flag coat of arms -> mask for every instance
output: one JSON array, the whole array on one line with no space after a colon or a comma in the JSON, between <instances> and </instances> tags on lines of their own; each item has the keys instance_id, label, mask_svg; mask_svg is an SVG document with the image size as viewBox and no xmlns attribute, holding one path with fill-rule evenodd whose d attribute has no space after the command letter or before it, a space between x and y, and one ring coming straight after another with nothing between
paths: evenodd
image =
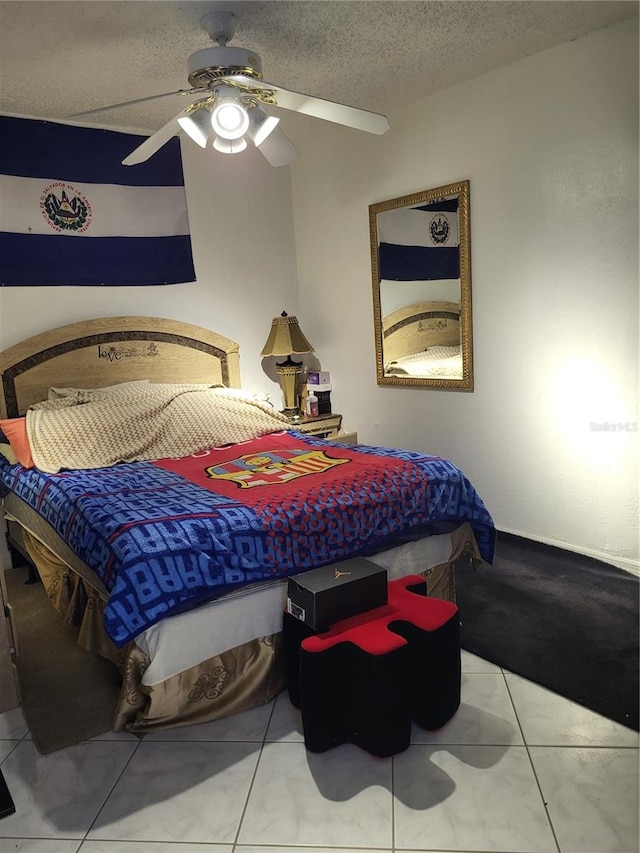
<instances>
[{"instance_id":1,"label":"flag coat of arms","mask_svg":"<svg viewBox=\"0 0 640 853\"><path fill-rule=\"evenodd\" d=\"M195 281L179 141L175 137L147 162L132 166L123 166L120 161L141 142L138 135L32 119L0 116L0 286L74 285L159 285Z\"/></svg>"},{"instance_id":2,"label":"flag coat of arms","mask_svg":"<svg viewBox=\"0 0 640 853\"><path fill-rule=\"evenodd\" d=\"M436 201L415 207L386 211L378 215L379 258L379 272L381 280L398 281L442 280L459 279L460 269L458 214L458 198ZM425 270L429 270L429 277L425 280Z\"/></svg>"}]
</instances>

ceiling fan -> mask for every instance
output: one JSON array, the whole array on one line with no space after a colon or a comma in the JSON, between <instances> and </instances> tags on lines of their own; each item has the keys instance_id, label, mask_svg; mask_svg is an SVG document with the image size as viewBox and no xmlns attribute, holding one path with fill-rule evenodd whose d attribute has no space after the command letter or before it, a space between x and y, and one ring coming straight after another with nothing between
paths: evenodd
<instances>
[{"instance_id":1,"label":"ceiling fan","mask_svg":"<svg viewBox=\"0 0 640 853\"><path fill-rule=\"evenodd\" d=\"M272 166L289 165L299 153L278 125L280 119L264 110L264 106L276 106L374 134L381 134L390 128L385 116L286 89L263 80L261 58L256 54L243 48L228 46L235 33L238 21L234 12L218 9L202 17L200 23L217 45L200 50L190 56L187 62L188 81L193 88L155 95L85 111L67 117L74 118L161 98L179 95L187 98L189 103L167 123L148 138L122 161L123 165L132 165L146 161L182 129L203 149L213 138L213 147L220 152L229 154L238 153L247 147L246 135Z\"/></svg>"}]
</instances>

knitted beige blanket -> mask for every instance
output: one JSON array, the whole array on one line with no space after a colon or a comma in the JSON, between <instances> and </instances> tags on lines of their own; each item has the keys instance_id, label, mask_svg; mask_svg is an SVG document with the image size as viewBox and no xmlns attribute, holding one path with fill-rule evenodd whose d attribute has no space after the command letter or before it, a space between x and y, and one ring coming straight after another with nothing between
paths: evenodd
<instances>
[{"instance_id":1,"label":"knitted beige blanket","mask_svg":"<svg viewBox=\"0 0 640 853\"><path fill-rule=\"evenodd\" d=\"M43 471L53 473L66 469L84 469L110 466L116 463L185 456L206 448L246 441L291 427L287 418L263 402L234 395L232 389L150 383L142 381L104 390L79 391L68 397L36 404L26 412L27 433L35 466Z\"/></svg>"}]
</instances>

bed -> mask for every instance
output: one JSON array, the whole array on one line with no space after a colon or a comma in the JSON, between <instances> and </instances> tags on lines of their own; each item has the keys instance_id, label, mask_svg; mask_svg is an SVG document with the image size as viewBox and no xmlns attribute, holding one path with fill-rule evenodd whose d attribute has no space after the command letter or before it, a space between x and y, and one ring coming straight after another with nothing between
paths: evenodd
<instances>
[{"instance_id":1,"label":"bed","mask_svg":"<svg viewBox=\"0 0 640 853\"><path fill-rule=\"evenodd\" d=\"M443 301L428 301L406 306L383 317L382 328L384 348L384 371L386 375L430 378L463 379L463 367L460 328L460 309L458 303Z\"/></svg>"},{"instance_id":2,"label":"bed","mask_svg":"<svg viewBox=\"0 0 640 853\"><path fill-rule=\"evenodd\" d=\"M297 432L281 415L240 388L239 347L234 341L198 326L159 318L111 317L75 323L35 336L0 353L0 418L7 430L22 425L33 461L16 460L14 442L0 436L0 482L10 550L27 554L39 573L51 601L66 623L77 626L80 647L113 660L122 674L122 687L113 715L113 728L142 734L214 719L267 703L285 687L281 631L288 576L361 553L386 568L391 578L421 572L431 595L455 600L455 563L491 561L496 536L491 517L469 480L450 461L415 453L323 440ZM111 450L132 423L142 423L151 414L155 442L145 453L119 443L112 460ZM179 424L178 438L165 426ZM158 410L165 419L156 430ZM207 426L206 446L199 429Z\"/></svg>"}]
</instances>

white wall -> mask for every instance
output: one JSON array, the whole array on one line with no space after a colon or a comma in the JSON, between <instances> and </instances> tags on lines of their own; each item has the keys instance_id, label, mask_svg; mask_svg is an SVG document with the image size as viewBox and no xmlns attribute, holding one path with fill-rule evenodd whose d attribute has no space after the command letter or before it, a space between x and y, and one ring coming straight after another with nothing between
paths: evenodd
<instances>
[{"instance_id":1,"label":"white wall","mask_svg":"<svg viewBox=\"0 0 640 853\"><path fill-rule=\"evenodd\" d=\"M269 332L272 317L284 310L295 314L298 300L289 168L272 168L260 154L250 150L237 157L210 154L187 140L182 146L186 190L197 282L158 287L0 287L0 350L31 335L64 324L95 317L123 315L143 315L165 317L190 322L215 330L240 343L241 373L244 387L272 393L274 402L279 405L279 389L262 371L260 353Z\"/></svg>"},{"instance_id":2,"label":"white wall","mask_svg":"<svg viewBox=\"0 0 640 853\"><path fill-rule=\"evenodd\" d=\"M457 462L479 489L499 528L580 551L632 568L638 559L638 431L637 393L638 385L638 28L634 20L542 53L390 114L392 130L380 138L337 129L324 131L292 168L301 321L324 367L332 372L334 408L366 443L399 446L446 456ZM381 387L376 385L368 224L368 204L462 179L470 179L475 393ZM592 431L591 424L629 424L629 429Z\"/></svg>"}]
</instances>

